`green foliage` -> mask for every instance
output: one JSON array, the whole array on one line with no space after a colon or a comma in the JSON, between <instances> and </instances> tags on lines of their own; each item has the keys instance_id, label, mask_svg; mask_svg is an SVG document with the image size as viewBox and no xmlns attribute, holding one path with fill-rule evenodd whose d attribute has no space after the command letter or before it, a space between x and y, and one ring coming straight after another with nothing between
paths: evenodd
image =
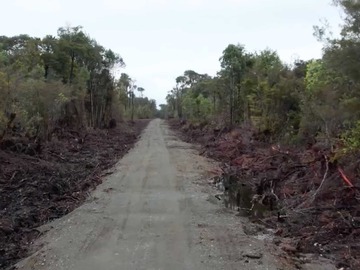
<instances>
[{"instance_id":1,"label":"green foliage","mask_svg":"<svg viewBox=\"0 0 360 270\"><path fill-rule=\"evenodd\" d=\"M240 124L244 122L250 123L260 131L268 131L271 135L270 140L282 140L288 143L293 143L309 139L323 141L331 148L335 145L337 138L343 131L344 123L353 121L360 118L360 97L357 83L338 69L334 69L334 61L329 57L320 60L304 61L296 61L292 67L283 64L276 52L269 49L253 54L247 53L243 46L228 45L220 59L222 68L217 77L202 76L193 71L187 71L182 75L176 78L176 86L167 97L167 114L173 116L184 117L193 121L210 120L217 119L219 125L232 123L231 118L236 123ZM178 110L182 111L181 116Z\"/></svg>"},{"instance_id":2,"label":"green foliage","mask_svg":"<svg viewBox=\"0 0 360 270\"><path fill-rule=\"evenodd\" d=\"M158 118L167 119L168 117L168 105L166 104L161 104L159 105L160 109L158 110L157 111L155 115Z\"/></svg>"},{"instance_id":3,"label":"green foliage","mask_svg":"<svg viewBox=\"0 0 360 270\"><path fill-rule=\"evenodd\" d=\"M348 154L360 151L360 120L359 120L355 123L354 127L349 130L345 131L342 135L341 133L341 139L344 146L343 147L340 151L341 151L341 154Z\"/></svg>"},{"instance_id":4,"label":"green foliage","mask_svg":"<svg viewBox=\"0 0 360 270\"><path fill-rule=\"evenodd\" d=\"M190 90L186 92L182 101L182 105L184 109L184 116L188 119L192 120L199 119L206 119L212 115L212 106L211 101L207 98L206 98L201 94L197 95L192 91Z\"/></svg>"},{"instance_id":5,"label":"green foliage","mask_svg":"<svg viewBox=\"0 0 360 270\"><path fill-rule=\"evenodd\" d=\"M124 61L120 56L111 50L103 47L82 30L82 26L59 28L57 37L49 35L41 39L25 35L21 35L12 37L0 36L0 95L4 98L0 100L0 139L13 131L14 126L29 136L50 139L53 131L58 125L79 128L93 127L98 128L106 127L112 118L121 119L124 106L128 104L129 87L132 82L128 75L122 77L117 82L112 74L112 69L125 66ZM143 103L142 115L150 116L156 109L156 105L151 100L147 108ZM15 119L11 119L11 115L15 115Z\"/></svg>"},{"instance_id":6,"label":"green foliage","mask_svg":"<svg viewBox=\"0 0 360 270\"><path fill-rule=\"evenodd\" d=\"M242 45L236 45L230 44L223 52L223 54L221 58L220 57L221 66L225 72L228 72L235 75L235 74L239 76L244 72L246 65L246 58L245 47Z\"/></svg>"},{"instance_id":7,"label":"green foliage","mask_svg":"<svg viewBox=\"0 0 360 270\"><path fill-rule=\"evenodd\" d=\"M219 60L221 69L215 77L200 74L192 70L187 70L175 80L176 85L169 93L167 97L166 114L171 117L187 118L193 121L212 120L218 125L250 124L258 130L270 134L270 140L281 140L289 143L302 142L314 143L319 141L324 143L333 150L341 136L344 146L344 152L359 150L360 141L360 64L358 60L360 56L360 1L342 0L334 0L335 4L343 8L346 16L340 38L332 39L330 28L326 21L322 27L314 26L315 36L324 43L324 54L322 59L306 61L298 60L291 66L283 63L276 51L268 49L258 52L250 53L246 51L245 46L230 44L224 50Z\"/></svg>"}]
</instances>

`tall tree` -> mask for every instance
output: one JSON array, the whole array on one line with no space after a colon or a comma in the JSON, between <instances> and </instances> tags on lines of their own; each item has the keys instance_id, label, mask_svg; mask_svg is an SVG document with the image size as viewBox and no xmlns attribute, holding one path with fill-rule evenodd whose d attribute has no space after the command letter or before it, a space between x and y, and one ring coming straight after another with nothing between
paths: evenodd
<instances>
[{"instance_id":1,"label":"tall tree","mask_svg":"<svg viewBox=\"0 0 360 270\"><path fill-rule=\"evenodd\" d=\"M144 88L140 87L139 88L138 86L137 91L140 92L141 97L143 97L143 92L146 90Z\"/></svg>"},{"instance_id":2,"label":"tall tree","mask_svg":"<svg viewBox=\"0 0 360 270\"><path fill-rule=\"evenodd\" d=\"M223 54L220 60L222 69L221 73L228 78L229 86L229 124L233 126L234 118L234 108L239 106L237 103L240 92L240 88L239 84L240 84L244 76L247 63L248 56L245 50L244 46L239 44L237 45L230 44L223 52ZM236 99L234 98L236 94Z\"/></svg>"}]
</instances>

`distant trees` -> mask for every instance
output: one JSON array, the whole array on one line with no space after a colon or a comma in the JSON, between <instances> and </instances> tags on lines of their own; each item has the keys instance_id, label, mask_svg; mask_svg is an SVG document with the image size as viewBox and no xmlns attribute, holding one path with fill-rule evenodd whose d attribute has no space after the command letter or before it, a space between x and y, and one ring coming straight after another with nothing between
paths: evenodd
<instances>
[{"instance_id":1,"label":"distant trees","mask_svg":"<svg viewBox=\"0 0 360 270\"><path fill-rule=\"evenodd\" d=\"M81 26L59 28L56 37L49 35L41 39L25 35L21 35L12 37L0 36L0 96L0 139L16 129L29 137L50 139L55 129L64 127L77 128L102 128L107 127L111 119L121 119L129 108L129 97L134 99L132 79L126 74L122 74L118 81L112 74L112 69L126 66L123 59L111 50L105 48L83 31ZM153 101L142 101L147 104L148 108L153 108ZM155 112L151 111L145 117L151 117Z\"/></svg>"},{"instance_id":2,"label":"distant trees","mask_svg":"<svg viewBox=\"0 0 360 270\"><path fill-rule=\"evenodd\" d=\"M142 87L138 87L135 83L135 79L134 81L127 73L122 73L119 80L116 82L117 87L117 91L121 97L120 99L124 107L124 113L125 117L132 119L137 118L143 118L141 119L149 118L153 118L157 114L156 101L152 99L145 98L143 92L146 90ZM135 93L137 90L140 94L140 97L136 97Z\"/></svg>"},{"instance_id":3,"label":"distant trees","mask_svg":"<svg viewBox=\"0 0 360 270\"><path fill-rule=\"evenodd\" d=\"M141 87L138 87L137 90L139 92L141 96L142 98L143 96L143 91L144 93L145 89Z\"/></svg>"},{"instance_id":4,"label":"distant trees","mask_svg":"<svg viewBox=\"0 0 360 270\"><path fill-rule=\"evenodd\" d=\"M305 74L303 63L297 63L291 68L283 64L276 52L269 49L256 53L248 53L243 45L229 45L224 51L220 60L222 68L214 78L204 74L199 74L193 71L189 73L196 79L188 80L186 78L190 71L186 71L176 79L177 91L171 90L167 98L169 112L178 116L178 107L182 107L184 116L188 119L196 121L205 119L210 120L216 118L220 123L232 126L233 124L250 123L261 130L270 130L274 134L285 133L284 122L298 130L300 120L296 116L300 111L300 97L305 88L303 83ZM179 80L192 83L183 83L179 88Z\"/></svg>"},{"instance_id":5,"label":"distant trees","mask_svg":"<svg viewBox=\"0 0 360 270\"><path fill-rule=\"evenodd\" d=\"M168 105L166 104L161 104L159 105L160 109L158 111L157 109L156 117L161 118L163 119L168 118Z\"/></svg>"},{"instance_id":6,"label":"distant trees","mask_svg":"<svg viewBox=\"0 0 360 270\"><path fill-rule=\"evenodd\" d=\"M321 141L332 149L339 148L342 144L342 151L348 152L360 149L360 140L358 136L360 128L360 65L358 60L360 55L360 6L356 1L344 0L335 0L335 4L342 7L346 15L345 22L340 38L334 39L326 36L327 28L314 27L316 36L324 42L324 54L322 59L306 61L298 60L291 65L283 64L275 50L268 49L258 52L248 52L243 45L237 45L231 44L225 48L220 59L221 69L215 77L199 74L193 71L186 71L176 79L176 86L167 96L167 110L169 114L178 117L184 117L192 121L214 120L217 125L229 125L248 123L260 131L265 131L274 139L289 142L310 142Z\"/></svg>"}]
</instances>

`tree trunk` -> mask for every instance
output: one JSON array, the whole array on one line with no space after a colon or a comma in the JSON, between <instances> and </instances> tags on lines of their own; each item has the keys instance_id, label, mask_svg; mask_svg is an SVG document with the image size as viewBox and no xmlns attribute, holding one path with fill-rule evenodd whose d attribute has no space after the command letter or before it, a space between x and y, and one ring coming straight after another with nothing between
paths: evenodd
<instances>
[{"instance_id":1,"label":"tree trunk","mask_svg":"<svg viewBox=\"0 0 360 270\"><path fill-rule=\"evenodd\" d=\"M131 97L132 110L131 111L131 121L135 120L134 119L134 94L132 94Z\"/></svg>"},{"instance_id":2,"label":"tree trunk","mask_svg":"<svg viewBox=\"0 0 360 270\"><path fill-rule=\"evenodd\" d=\"M182 119L183 115L181 101L182 103L182 94L180 93L181 94L177 94L177 106L178 118L181 119Z\"/></svg>"},{"instance_id":3,"label":"tree trunk","mask_svg":"<svg viewBox=\"0 0 360 270\"><path fill-rule=\"evenodd\" d=\"M128 99L128 107L131 108L132 100L132 94L129 90L128 95L129 98Z\"/></svg>"},{"instance_id":4,"label":"tree trunk","mask_svg":"<svg viewBox=\"0 0 360 270\"><path fill-rule=\"evenodd\" d=\"M216 96L214 92L213 97L213 114L215 114L216 110Z\"/></svg>"},{"instance_id":5,"label":"tree trunk","mask_svg":"<svg viewBox=\"0 0 360 270\"><path fill-rule=\"evenodd\" d=\"M48 76L49 66L50 65L45 65L44 68L44 76L45 80L46 80Z\"/></svg>"},{"instance_id":6,"label":"tree trunk","mask_svg":"<svg viewBox=\"0 0 360 270\"><path fill-rule=\"evenodd\" d=\"M91 118L90 122L91 121L90 125L93 129L94 125L94 89L93 89L95 84L93 83L95 82L91 81L90 90L90 95L91 111L91 115L90 120Z\"/></svg>"},{"instance_id":7,"label":"tree trunk","mask_svg":"<svg viewBox=\"0 0 360 270\"><path fill-rule=\"evenodd\" d=\"M71 61L71 66L70 70L69 83L72 84L73 78L74 68L75 54L72 50Z\"/></svg>"},{"instance_id":8,"label":"tree trunk","mask_svg":"<svg viewBox=\"0 0 360 270\"><path fill-rule=\"evenodd\" d=\"M233 123L233 103L234 95L233 97L234 93L234 76L232 73L230 80L230 127L232 127Z\"/></svg>"},{"instance_id":9,"label":"tree trunk","mask_svg":"<svg viewBox=\"0 0 360 270\"><path fill-rule=\"evenodd\" d=\"M126 99L124 105L125 112L126 112L128 103L128 92L126 88Z\"/></svg>"},{"instance_id":10,"label":"tree trunk","mask_svg":"<svg viewBox=\"0 0 360 270\"><path fill-rule=\"evenodd\" d=\"M104 119L105 118L104 113L104 108L101 104L100 106L99 113L99 123L98 127L101 128L103 128L105 123L103 122L105 122Z\"/></svg>"}]
</instances>

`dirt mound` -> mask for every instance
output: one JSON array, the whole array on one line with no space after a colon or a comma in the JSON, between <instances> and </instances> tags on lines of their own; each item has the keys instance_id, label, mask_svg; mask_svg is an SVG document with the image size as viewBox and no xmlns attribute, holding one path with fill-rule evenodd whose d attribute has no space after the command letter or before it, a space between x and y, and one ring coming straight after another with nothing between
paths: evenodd
<instances>
[{"instance_id":1,"label":"dirt mound","mask_svg":"<svg viewBox=\"0 0 360 270\"><path fill-rule=\"evenodd\" d=\"M200 143L203 147L203 153L208 156L224 163L220 177L225 190L235 202L231 203L241 210L243 206L241 190L245 187L252 189L249 212L256 213L252 220L274 229L275 240L280 247L293 255L298 255L302 253L314 253L335 260L338 268L351 269L360 269L360 177L360 157L351 157L338 161L332 161L332 154L329 150L316 147L300 148L286 148L279 145L272 145L261 140L254 130L247 127L229 130L220 130L207 126L186 124L174 120L169 123L174 129L182 130L183 140ZM253 211L261 204L261 211Z\"/></svg>"},{"instance_id":2,"label":"dirt mound","mask_svg":"<svg viewBox=\"0 0 360 270\"><path fill-rule=\"evenodd\" d=\"M9 138L1 143L0 150L0 265L1 270L25 256L29 245L40 234L35 228L53 219L59 218L73 210L85 200L89 191L102 182L102 177L106 174L105 170L112 166L133 146L141 132L149 122L144 120L131 123L124 123L111 130L96 130L88 132L80 132L61 130L57 131L57 138L48 143L42 144L38 142L32 143L24 138Z\"/></svg>"}]
</instances>

